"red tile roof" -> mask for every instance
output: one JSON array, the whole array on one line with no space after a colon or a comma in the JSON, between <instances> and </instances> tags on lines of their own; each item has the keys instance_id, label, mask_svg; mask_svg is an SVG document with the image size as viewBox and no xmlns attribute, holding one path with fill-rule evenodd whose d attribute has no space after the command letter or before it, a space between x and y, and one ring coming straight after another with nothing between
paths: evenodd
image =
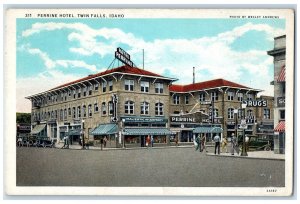
<instances>
[{"instance_id":1,"label":"red tile roof","mask_svg":"<svg viewBox=\"0 0 300 204\"><path fill-rule=\"evenodd\" d=\"M90 75L86 77L73 81L59 86L52 89L51 90L57 89L60 88L81 82L81 81L85 81L90 79L98 77L112 73L118 72L130 74L144 75L146 76L163 77L163 76L156 74L152 72L137 68L138 67L122 66L120 67L119 67L107 70L106 71L95 74Z\"/></svg>"},{"instance_id":2,"label":"red tile roof","mask_svg":"<svg viewBox=\"0 0 300 204\"><path fill-rule=\"evenodd\" d=\"M183 85L175 85L175 84L170 86L170 91L173 92L187 92L200 90L213 88L220 87L228 87L243 88L250 89L250 88L233 82L222 79L216 79L214 80L206 81L193 84Z\"/></svg>"}]
</instances>

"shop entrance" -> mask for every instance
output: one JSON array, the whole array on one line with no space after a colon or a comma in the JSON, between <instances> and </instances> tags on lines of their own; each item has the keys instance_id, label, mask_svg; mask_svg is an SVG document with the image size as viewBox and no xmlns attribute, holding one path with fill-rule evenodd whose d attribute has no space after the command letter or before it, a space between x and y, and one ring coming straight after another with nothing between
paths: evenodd
<instances>
[{"instance_id":1,"label":"shop entrance","mask_svg":"<svg viewBox=\"0 0 300 204\"><path fill-rule=\"evenodd\" d=\"M181 134L180 142L193 142L193 131L187 130L183 130L182 129Z\"/></svg>"}]
</instances>

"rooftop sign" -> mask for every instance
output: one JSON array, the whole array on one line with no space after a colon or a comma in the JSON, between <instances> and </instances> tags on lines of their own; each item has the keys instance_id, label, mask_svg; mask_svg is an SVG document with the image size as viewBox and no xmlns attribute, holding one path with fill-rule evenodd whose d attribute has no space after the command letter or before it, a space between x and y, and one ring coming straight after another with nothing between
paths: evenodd
<instances>
[{"instance_id":1,"label":"rooftop sign","mask_svg":"<svg viewBox=\"0 0 300 204\"><path fill-rule=\"evenodd\" d=\"M131 67L133 67L133 63L130 59L130 55L122 49L119 47L118 47L116 52L115 50L115 58L119 60L125 64Z\"/></svg>"}]
</instances>

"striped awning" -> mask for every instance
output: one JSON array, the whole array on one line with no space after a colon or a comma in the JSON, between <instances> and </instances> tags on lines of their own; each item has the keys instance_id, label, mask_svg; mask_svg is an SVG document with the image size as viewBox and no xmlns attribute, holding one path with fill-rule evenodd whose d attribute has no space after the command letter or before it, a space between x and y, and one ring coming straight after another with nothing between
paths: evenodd
<instances>
[{"instance_id":1,"label":"striped awning","mask_svg":"<svg viewBox=\"0 0 300 204\"><path fill-rule=\"evenodd\" d=\"M193 131L193 133L222 133L223 131L223 129L219 127L196 127Z\"/></svg>"},{"instance_id":2,"label":"striped awning","mask_svg":"<svg viewBox=\"0 0 300 204\"><path fill-rule=\"evenodd\" d=\"M38 124L40 125L36 125L33 129L30 134L37 134L41 132L46 126L46 124Z\"/></svg>"},{"instance_id":3,"label":"striped awning","mask_svg":"<svg viewBox=\"0 0 300 204\"><path fill-rule=\"evenodd\" d=\"M117 124L111 123L107 124L102 124L95 128L91 133L93 135L107 135L116 134L118 132L118 128Z\"/></svg>"},{"instance_id":4,"label":"striped awning","mask_svg":"<svg viewBox=\"0 0 300 204\"><path fill-rule=\"evenodd\" d=\"M274 129L275 132L285 132L285 121L280 121Z\"/></svg>"},{"instance_id":5,"label":"striped awning","mask_svg":"<svg viewBox=\"0 0 300 204\"><path fill-rule=\"evenodd\" d=\"M280 73L277 79L277 82L285 82L286 72L285 64L281 69Z\"/></svg>"},{"instance_id":6,"label":"striped awning","mask_svg":"<svg viewBox=\"0 0 300 204\"><path fill-rule=\"evenodd\" d=\"M80 136L81 130L82 129L73 129L69 130L69 131L68 135L71 136Z\"/></svg>"},{"instance_id":7,"label":"striped awning","mask_svg":"<svg viewBox=\"0 0 300 204\"><path fill-rule=\"evenodd\" d=\"M169 130L170 129L164 128L126 128L124 131L124 135L170 135L175 134Z\"/></svg>"}]
</instances>

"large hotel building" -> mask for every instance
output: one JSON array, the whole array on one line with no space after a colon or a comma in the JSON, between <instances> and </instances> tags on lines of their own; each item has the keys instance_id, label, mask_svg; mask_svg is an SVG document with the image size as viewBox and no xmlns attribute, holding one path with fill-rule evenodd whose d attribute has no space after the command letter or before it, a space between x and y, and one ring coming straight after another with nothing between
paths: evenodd
<instances>
[{"instance_id":1,"label":"large hotel building","mask_svg":"<svg viewBox=\"0 0 300 204\"><path fill-rule=\"evenodd\" d=\"M88 76L56 87L50 90L27 97L32 103L32 127L31 134L40 137L47 137L61 142L65 136L69 136L71 144L78 144L81 137L92 145L99 145L100 139L106 136L108 140L107 147L122 147L145 146L145 138L149 135L153 137L154 145L173 145L176 139L181 144L187 144L192 142L198 134L205 134L209 143L215 134L219 134L223 137L230 137L232 133L241 134L239 127L242 118L247 120L246 134L255 135L263 134L267 135L273 133L273 97L262 96L258 99L257 95L261 90L255 89L222 79L218 79L185 85L177 85L173 83L178 79L163 76L135 67L126 65L110 69L106 71ZM241 108L243 101L247 102L246 110Z\"/></svg>"}]
</instances>

